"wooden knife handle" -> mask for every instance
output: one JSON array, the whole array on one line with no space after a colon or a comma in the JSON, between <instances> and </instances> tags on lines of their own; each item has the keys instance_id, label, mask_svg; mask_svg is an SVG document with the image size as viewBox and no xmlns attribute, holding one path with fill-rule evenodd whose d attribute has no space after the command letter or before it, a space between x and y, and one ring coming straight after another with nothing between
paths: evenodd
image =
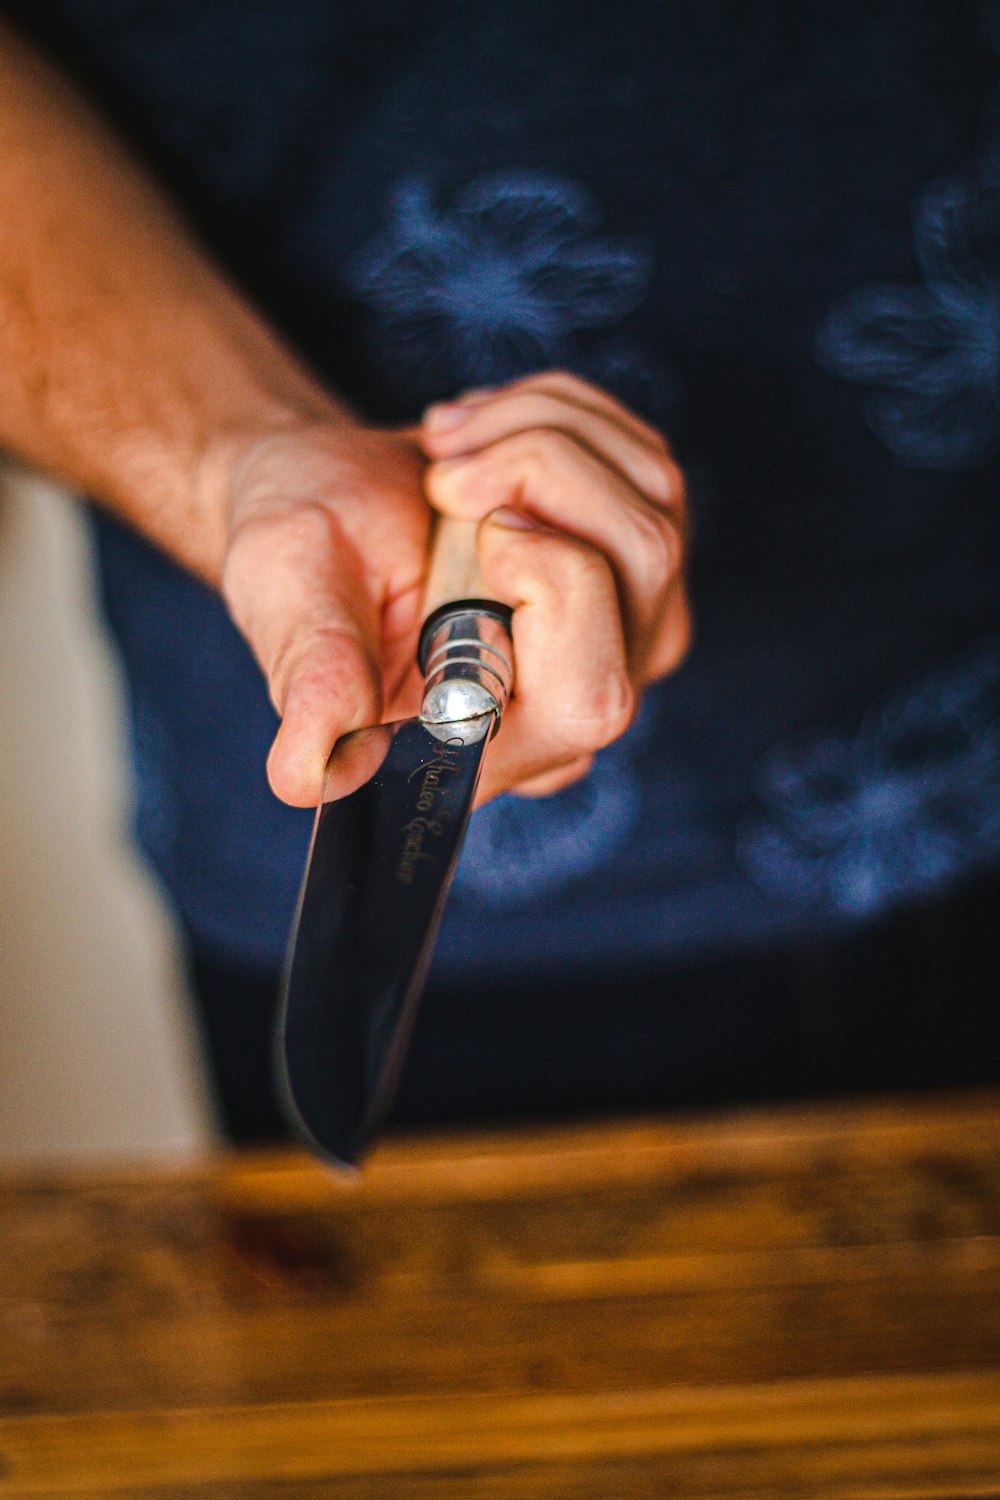
<instances>
[{"instance_id":1,"label":"wooden knife handle","mask_svg":"<svg viewBox=\"0 0 1000 1500\"><path fill-rule=\"evenodd\" d=\"M435 524L424 607L425 615L417 657L426 680L422 717L428 722L451 722L460 718L493 713L498 724L511 688L513 672L511 629L512 610L488 590L479 569L476 545L478 522L439 516Z\"/></svg>"},{"instance_id":2,"label":"wooden knife handle","mask_svg":"<svg viewBox=\"0 0 1000 1500\"><path fill-rule=\"evenodd\" d=\"M425 618L446 605L465 600L495 600L480 574L476 544L478 521L438 516L435 522L431 545L430 564L424 603Z\"/></svg>"}]
</instances>

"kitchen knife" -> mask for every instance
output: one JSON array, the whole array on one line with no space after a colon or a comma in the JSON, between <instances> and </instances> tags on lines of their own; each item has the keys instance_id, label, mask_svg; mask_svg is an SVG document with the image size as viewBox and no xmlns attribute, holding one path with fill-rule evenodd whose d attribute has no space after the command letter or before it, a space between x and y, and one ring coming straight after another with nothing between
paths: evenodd
<instances>
[{"instance_id":1,"label":"kitchen knife","mask_svg":"<svg viewBox=\"0 0 1000 1500\"><path fill-rule=\"evenodd\" d=\"M421 713L417 718L360 730L341 738L331 755L316 819L286 969L279 1019L277 1076L289 1118L308 1144L339 1166L355 1166L372 1139L391 1104L489 741L499 726L512 683L511 608L490 598L477 569L475 523L443 518L435 531L418 658L425 679Z\"/></svg>"}]
</instances>

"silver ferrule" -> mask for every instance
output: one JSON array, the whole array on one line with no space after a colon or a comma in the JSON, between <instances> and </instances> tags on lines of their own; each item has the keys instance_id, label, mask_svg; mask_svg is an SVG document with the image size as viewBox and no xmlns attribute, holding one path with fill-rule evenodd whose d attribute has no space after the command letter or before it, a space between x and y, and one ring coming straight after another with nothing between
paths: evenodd
<instances>
[{"instance_id":1,"label":"silver ferrule","mask_svg":"<svg viewBox=\"0 0 1000 1500\"><path fill-rule=\"evenodd\" d=\"M425 683L421 719L428 725L451 724L492 715L498 725L509 697L513 676L511 637L505 625L493 616L470 610L447 616L431 637L425 660Z\"/></svg>"}]
</instances>

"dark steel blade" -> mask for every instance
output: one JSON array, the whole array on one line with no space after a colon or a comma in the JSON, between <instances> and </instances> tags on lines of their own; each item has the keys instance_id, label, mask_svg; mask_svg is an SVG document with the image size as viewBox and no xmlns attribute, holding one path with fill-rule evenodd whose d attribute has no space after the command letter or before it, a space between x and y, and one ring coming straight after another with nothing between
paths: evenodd
<instances>
[{"instance_id":1,"label":"dark steel blade","mask_svg":"<svg viewBox=\"0 0 1000 1500\"><path fill-rule=\"evenodd\" d=\"M495 715L431 727L419 719L358 731L338 743L327 772L327 799L318 809L284 985L279 1034L279 1072L290 1117L311 1144L340 1165L354 1165L371 1141L391 1102L465 830Z\"/></svg>"}]
</instances>

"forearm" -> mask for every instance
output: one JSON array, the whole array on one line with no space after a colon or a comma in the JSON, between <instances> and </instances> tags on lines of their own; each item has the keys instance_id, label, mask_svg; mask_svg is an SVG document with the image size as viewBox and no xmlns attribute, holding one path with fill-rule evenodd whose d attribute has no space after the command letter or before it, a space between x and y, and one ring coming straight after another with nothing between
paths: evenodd
<instances>
[{"instance_id":1,"label":"forearm","mask_svg":"<svg viewBox=\"0 0 1000 1500\"><path fill-rule=\"evenodd\" d=\"M341 421L345 417L212 267L168 205L99 119L48 66L0 26L0 446L72 483L122 514L175 557L213 582L218 580L224 548L227 465L242 443L313 421Z\"/></svg>"},{"instance_id":2,"label":"forearm","mask_svg":"<svg viewBox=\"0 0 1000 1500\"><path fill-rule=\"evenodd\" d=\"M592 752L622 730L645 683L676 665L687 640L683 485L660 436L606 394L571 376L549 372L479 396L413 432L367 429L329 398L210 265L169 207L89 110L58 77L0 29L0 443L110 505L182 562L216 584L260 664L282 721L268 764L277 795L304 806L320 799L329 753L340 735L385 716L406 717L419 705L420 681L414 662L421 618L431 503L439 510L478 523L479 559L486 585L514 608L517 679L498 746L491 754L483 791L552 791L583 773Z\"/></svg>"}]
</instances>

